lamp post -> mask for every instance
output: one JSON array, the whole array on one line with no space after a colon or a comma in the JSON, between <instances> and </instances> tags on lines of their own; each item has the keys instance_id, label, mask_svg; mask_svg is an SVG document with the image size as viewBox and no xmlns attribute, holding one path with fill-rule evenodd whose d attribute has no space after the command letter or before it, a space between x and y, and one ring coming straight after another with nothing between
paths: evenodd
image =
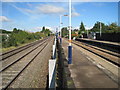
<instances>
[{"instance_id":1,"label":"lamp post","mask_svg":"<svg viewBox=\"0 0 120 90\"><path fill-rule=\"evenodd\" d=\"M60 15L60 23L59 27L60 31L59 29L60 33L60 44L62 44L62 39L61 32L62 34L61 29L62 22L61 18L62 20L62 15Z\"/></svg>"},{"instance_id":2,"label":"lamp post","mask_svg":"<svg viewBox=\"0 0 120 90\"><path fill-rule=\"evenodd\" d=\"M72 51L71 38L71 0L69 0L69 40L68 53L68 64L72 64Z\"/></svg>"},{"instance_id":3,"label":"lamp post","mask_svg":"<svg viewBox=\"0 0 120 90\"><path fill-rule=\"evenodd\" d=\"M60 15L60 27L59 25L60 33L60 38L61 36L61 32L62 20L62 15Z\"/></svg>"},{"instance_id":4,"label":"lamp post","mask_svg":"<svg viewBox=\"0 0 120 90\"><path fill-rule=\"evenodd\" d=\"M88 37L88 30L89 29L85 28L87 32L87 39ZM86 25L85 26L86 28Z\"/></svg>"},{"instance_id":5,"label":"lamp post","mask_svg":"<svg viewBox=\"0 0 120 90\"><path fill-rule=\"evenodd\" d=\"M101 21L100 24L100 38L101 36L102 32L101 28L102 30Z\"/></svg>"},{"instance_id":6,"label":"lamp post","mask_svg":"<svg viewBox=\"0 0 120 90\"><path fill-rule=\"evenodd\" d=\"M88 28L87 30L87 39L88 37Z\"/></svg>"},{"instance_id":7,"label":"lamp post","mask_svg":"<svg viewBox=\"0 0 120 90\"><path fill-rule=\"evenodd\" d=\"M63 23L62 22L62 16L69 16L67 15L60 15L60 27L59 25L60 33L60 44L62 44L62 32L61 28Z\"/></svg>"}]
</instances>

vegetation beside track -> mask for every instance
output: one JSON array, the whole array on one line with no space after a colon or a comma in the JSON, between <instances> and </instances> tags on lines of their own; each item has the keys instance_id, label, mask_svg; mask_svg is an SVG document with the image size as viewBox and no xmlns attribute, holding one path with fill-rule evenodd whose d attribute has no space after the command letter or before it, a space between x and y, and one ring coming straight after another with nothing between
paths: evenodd
<instances>
[{"instance_id":1,"label":"vegetation beside track","mask_svg":"<svg viewBox=\"0 0 120 90\"><path fill-rule=\"evenodd\" d=\"M102 33L109 33L107 34L111 33L109 34L114 33L112 34L116 33L120 33L120 26L117 25L117 23L113 22L109 24L106 24L102 22L97 21L92 28L88 29L85 28L86 25L82 22L81 23L79 29L72 29L72 37L79 37L83 34L91 33L95 32L93 33L100 33L100 22L101 24L101 29ZM62 37L68 37L68 32L69 32L67 27L63 27L62 30ZM79 36L76 36L77 35Z\"/></svg>"},{"instance_id":2,"label":"vegetation beside track","mask_svg":"<svg viewBox=\"0 0 120 90\"><path fill-rule=\"evenodd\" d=\"M0 46L2 46L1 50L0 51L2 50L4 52L15 48L26 44L34 41L39 40L45 37L50 36L51 32L52 33L48 28L47 30L44 26L42 29L42 31L36 32L32 33L34 32L28 32L24 30L19 30L21 29L14 28L13 31L9 31L0 29L0 35L1 39L0 42Z\"/></svg>"}]
</instances>

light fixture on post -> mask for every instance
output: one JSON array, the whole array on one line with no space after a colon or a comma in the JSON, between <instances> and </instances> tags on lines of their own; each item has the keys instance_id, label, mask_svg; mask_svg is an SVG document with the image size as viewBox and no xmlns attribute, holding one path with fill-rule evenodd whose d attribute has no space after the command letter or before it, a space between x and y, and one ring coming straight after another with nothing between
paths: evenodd
<instances>
[{"instance_id":1,"label":"light fixture on post","mask_svg":"<svg viewBox=\"0 0 120 90\"><path fill-rule=\"evenodd\" d=\"M60 26L59 27L60 31L59 29L60 33L60 44L62 44L62 30L61 30L63 22L62 24L62 16L69 16L67 15L60 15Z\"/></svg>"}]
</instances>

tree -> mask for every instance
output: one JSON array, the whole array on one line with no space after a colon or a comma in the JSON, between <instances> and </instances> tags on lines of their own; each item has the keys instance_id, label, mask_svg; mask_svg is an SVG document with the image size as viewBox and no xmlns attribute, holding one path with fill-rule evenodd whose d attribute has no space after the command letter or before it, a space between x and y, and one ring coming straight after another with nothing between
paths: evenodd
<instances>
[{"instance_id":1,"label":"tree","mask_svg":"<svg viewBox=\"0 0 120 90\"><path fill-rule=\"evenodd\" d=\"M42 31L43 33L45 30L45 26L43 26Z\"/></svg>"},{"instance_id":2,"label":"tree","mask_svg":"<svg viewBox=\"0 0 120 90\"><path fill-rule=\"evenodd\" d=\"M4 31L5 33L3 37L1 43L2 41L2 46L5 48L13 46L17 46L21 44L30 42L34 40L38 40L42 37L50 36L51 32L52 33L49 29L45 29L45 27L43 27L43 30L41 32L31 33L24 30L25 31L15 28L14 28L12 32L10 32L9 37L5 36L9 34L5 34L9 32L8 31Z\"/></svg>"},{"instance_id":3,"label":"tree","mask_svg":"<svg viewBox=\"0 0 120 90\"><path fill-rule=\"evenodd\" d=\"M112 23L108 26L109 30L117 30L118 28L117 29L117 24L116 23Z\"/></svg>"},{"instance_id":4,"label":"tree","mask_svg":"<svg viewBox=\"0 0 120 90\"><path fill-rule=\"evenodd\" d=\"M91 31L94 32L96 32L100 31L100 22L97 21L94 25ZM102 24L101 25L102 27Z\"/></svg>"},{"instance_id":5,"label":"tree","mask_svg":"<svg viewBox=\"0 0 120 90\"><path fill-rule=\"evenodd\" d=\"M46 36L50 36L50 35L52 32L48 29L46 28L45 30L45 27L43 27L41 33L42 33Z\"/></svg>"},{"instance_id":6,"label":"tree","mask_svg":"<svg viewBox=\"0 0 120 90\"><path fill-rule=\"evenodd\" d=\"M101 27L102 33L116 33L120 32L119 27L116 23L112 23L108 25L103 24L105 23L99 22L96 22L91 30L93 32L100 32L100 23L101 23Z\"/></svg>"},{"instance_id":7,"label":"tree","mask_svg":"<svg viewBox=\"0 0 120 90\"><path fill-rule=\"evenodd\" d=\"M69 31L68 33L67 27L63 27L61 30L62 34L62 37L66 37L64 36L68 35Z\"/></svg>"},{"instance_id":8,"label":"tree","mask_svg":"<svg viewBox=\"0 0 120 90\"><path fill-rule=\"evenodd\" d=\"M81 22L80 29L78 33L79 34L83 33L84 31L85 33L85 28L83 22Z\"/></svg>"},{"instance_id":9,"label":"tree","mask_svg":"<svg viewBox=\"0 0 120 90\"><path fill-rule=\"evenodd\" d=\"M17 28L14 28L13 31L14 33L18 33L19 29L18 31Z\"/></svg>"},{"instance_id":10,"label":"tree","mask_svg":"<svg viewBox=\"0 0 120 90\"><path fill-rule=\"evenodd\" d=\"M106 32L104 31L107 30L107 25L104 24L104 23L97 21L94 25L92 29L90 30L93 32L100 32L100 22L101 24L101 28L102 32Z\"/></svg>"}]
</instances>

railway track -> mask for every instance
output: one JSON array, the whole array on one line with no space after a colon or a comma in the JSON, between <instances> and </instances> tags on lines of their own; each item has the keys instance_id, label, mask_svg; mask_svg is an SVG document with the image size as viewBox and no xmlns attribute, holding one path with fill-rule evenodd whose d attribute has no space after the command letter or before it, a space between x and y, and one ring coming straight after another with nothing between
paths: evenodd
<instances>
[{"instance_id":1,"label":"railway track","mask_svg":"<svg viewBox=\"0 0 120 90\"><path fill-rule=\"evenodd\" d=\"M75 40L78 41L88 44L98 47L109 50L113 52L119 53L120 45L119 43L117 43L106 41L95 40L87 39L82 39L79 38Z\"/></svg>"},{"instance_id":2,"label":"railway track","mask_svg":"<svg viewBox=\"0 0 120 90\"><path fill-rule=\"evenodd\" d=\"M46 37L45 39L34 42L21 47L17 48L13 50L11 50L7 52L1 54L0 57L3 57L1 58L0 59L0 61L7 59L7 58L12 56L22 51L26 50L26 49L36 45L41 42L47 39Z\"/></svg>"},{"instance_id":3,"label":"railway track","mask_svg":"<svg viewBox=\"0 0 120 90\"><path fill-rule=\"evenodd\" d=\"M8 64L7 64L3 67L2 68L0 71L0 72L2 75L2 86L1 86L3 90L7 89L20 75L30 64L31 62L35 60L35 59L44 49L48 44L48 42L51 40L49 39L46 40L42 42L37 46L28 52L24 54L24 55L19 57L19 58Z\"/></svg>"},{"instance_id":4,"label":"railway track","mask_svg":"<svg viewBox=\"0 0 120 90\"><path fill-rule=\"evenodd\" d=\"M99 56L112 63L115 65L118 65L116 66L120 67L120 63L119 58L120 60L120 54L115 52L114 52L104 49L94 46L81 42L77 41L72 41L72 43L78 46L83 48L84 49L89 51Z\"/></svg>"}]
</instances>

